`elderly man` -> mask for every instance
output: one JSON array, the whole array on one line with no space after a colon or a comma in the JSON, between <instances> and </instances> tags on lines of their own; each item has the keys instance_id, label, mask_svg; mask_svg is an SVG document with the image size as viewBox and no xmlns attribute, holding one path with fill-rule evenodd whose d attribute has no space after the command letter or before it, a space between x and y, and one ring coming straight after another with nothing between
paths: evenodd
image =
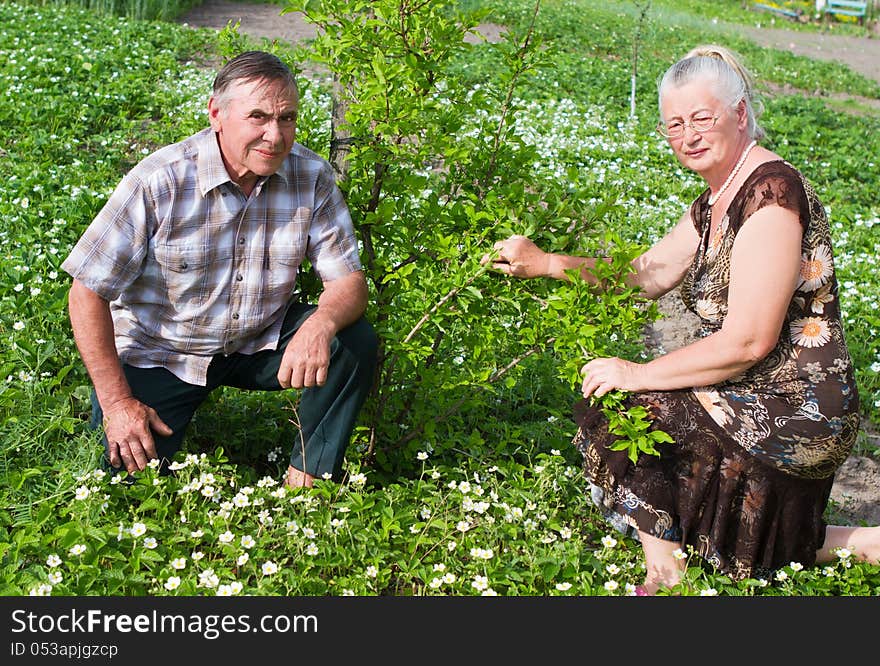
<instances>
[{"instance_id":1,"label":"elderly man","mask_svg":"<svg viewBox=\"0 0 880 666\"><path fill-rule=\"evenodd\" d=\"M103 424L106 463L115 470L142 471L152 458L166 464L180 447L187 426L200 404L220 385L255 390L303 389L297 410L300 432L293 445L286 481L290 487L311 486L314 478L328 474L338 480L351 432L373 381L377 346L376 334L363 317L368 294L351 218L328 162L295 142L298 96L294 75L275 55L253 50L231 60L216 76L208 105L210 128L151 154L127 174L62 265L74 279L69 296L70 317L76 343L92 382L93 425ZM324 285L316 306L295 299L296 274L306 258Z\"/></svg>"}]
</instances>

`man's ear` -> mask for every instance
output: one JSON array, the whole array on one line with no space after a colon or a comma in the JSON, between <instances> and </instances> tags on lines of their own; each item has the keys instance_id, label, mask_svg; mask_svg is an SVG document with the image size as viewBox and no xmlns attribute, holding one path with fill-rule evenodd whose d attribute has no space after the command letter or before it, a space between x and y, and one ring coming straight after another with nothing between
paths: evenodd
<instances>
[{"instance_id":1,"label":"man's ear","mask_svg":"<svg viewBox=\"0 0 880 666\"><path fill-rule=\"evenodd\" d=\"M212 128L215 132L219 132L222 126L221 119L220 117L223 110L217 105L214 96L209 97L207 108L210 124Z\"/></svg>"}]
</instances>

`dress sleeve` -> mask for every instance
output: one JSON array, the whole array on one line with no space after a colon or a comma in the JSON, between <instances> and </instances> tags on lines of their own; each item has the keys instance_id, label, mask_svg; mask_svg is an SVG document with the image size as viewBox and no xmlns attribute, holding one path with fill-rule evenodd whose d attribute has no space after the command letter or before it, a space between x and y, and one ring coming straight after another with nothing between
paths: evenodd
<instances>
[{"instance_id":1,"label":"dress sleeve","mask_svg":"<svg viewBox=\"0 0 880 666\"><path fill-rule=\"evenodd\" d=\"M793 211L798 214L804 233L808 229L810 221L810 206L801 175L790 165L783 161L775 161L759 165L746 180L737 196L728 209L729 221L735 232L757 211L769 205L776 205Z\"/></svg>"}]
</instances>

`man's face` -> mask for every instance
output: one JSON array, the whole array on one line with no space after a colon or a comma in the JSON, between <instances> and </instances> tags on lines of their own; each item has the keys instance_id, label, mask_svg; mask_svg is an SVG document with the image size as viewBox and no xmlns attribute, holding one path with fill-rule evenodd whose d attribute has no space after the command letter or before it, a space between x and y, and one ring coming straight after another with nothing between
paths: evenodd
<instances>
[{"instance_id":1,"label":"man's face","mask_svg":"<svg viewBox=\"0 0 880 666\"><path fill-rule=\"evenodd\" d=\"M269 82L260 79L252 81L242 81L234 83L223 96L224 101L219 106L215 97L209 98L208 107L211 126L217 134L224 164L232 180L249 192L258 177L271 175L277 171L290 151L295 139L298 102L295 88L287 87L280 81Z\"/></svg>"}]
</instances>

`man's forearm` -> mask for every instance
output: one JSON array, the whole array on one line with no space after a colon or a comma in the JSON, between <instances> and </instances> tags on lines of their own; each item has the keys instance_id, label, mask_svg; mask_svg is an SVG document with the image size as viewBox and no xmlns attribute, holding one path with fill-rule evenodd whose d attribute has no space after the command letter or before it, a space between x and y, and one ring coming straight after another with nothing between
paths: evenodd
<instances>
[{"instance_id":1,"label":"man's forearm","mask_svg":"<svg viewBox=\"0 0 880 666\"><path fill-rule=\"evenodd\" d=\"M324 289L318 300L318 309L312 314L332 323L334 334L353 323L362 316L366 308L368 296L367 288L363 272L359 271L342 278L324 283Z\"/></svg>"},{"instance_id":2,"label":"man's forearm","mask_svg":"<svg viewBox=\"0 0 880 666\"><path fill-rule=\"evenodd\" d=\"M74 281L69 293L69 314L75 341L84 364L94 385L99 402L104 410L120 400L131 397L131 391L123 372L116 349L112 318L108 303L78 280Z\"/></svg>"}]
</instances>

